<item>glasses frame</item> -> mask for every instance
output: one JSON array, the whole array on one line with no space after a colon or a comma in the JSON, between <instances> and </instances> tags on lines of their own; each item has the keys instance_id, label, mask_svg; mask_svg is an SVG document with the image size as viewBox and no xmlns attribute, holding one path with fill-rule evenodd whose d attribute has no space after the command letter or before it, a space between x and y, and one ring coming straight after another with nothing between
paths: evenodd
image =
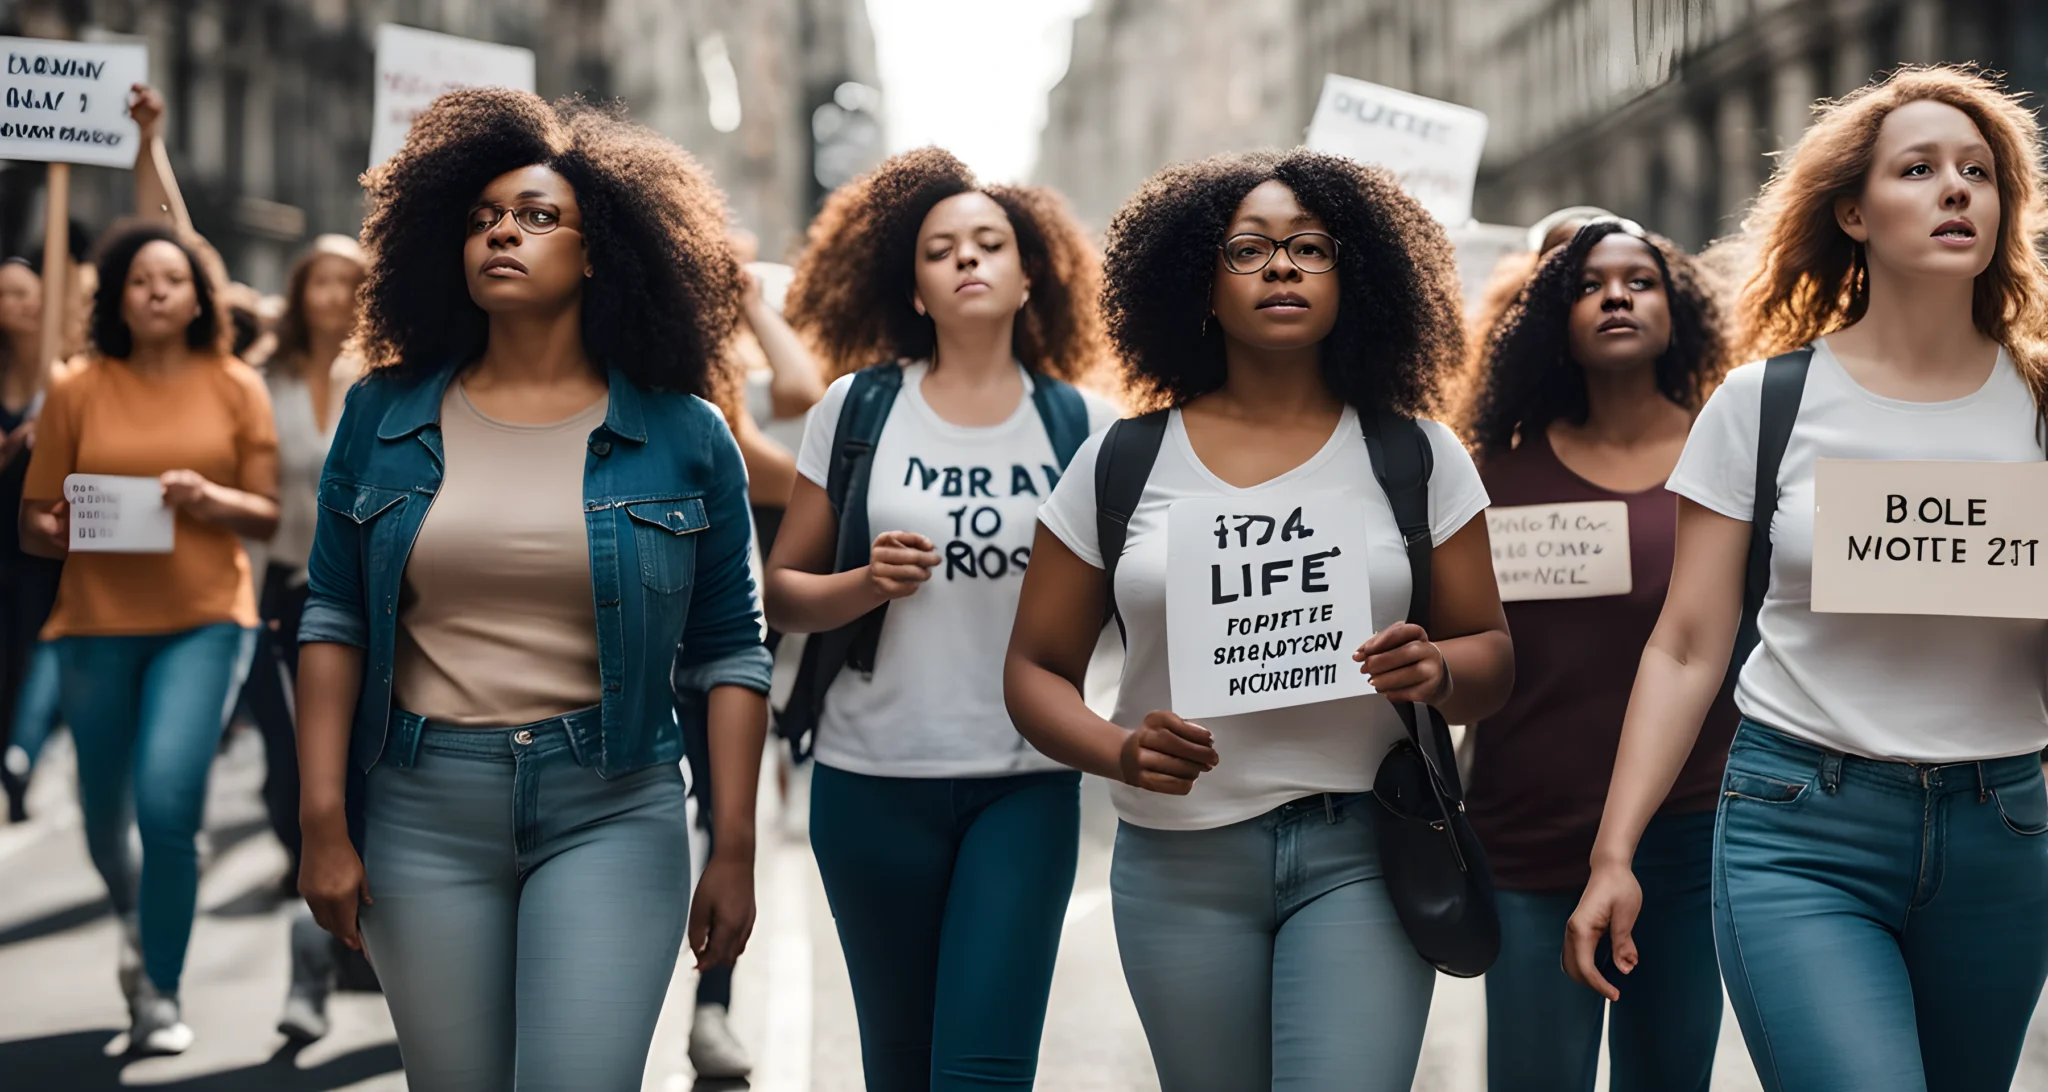
<instances>
[{"instance_id":1,"label":"glasses frame","mask_svg":"<svg viewBox=\"0 0 2048 1092\"><path fill-rule=\"evenodd\" d=\"M1308 275L1318 275L1334 271L1341 255L1341 242L1335 236L1323 231L1304 231L1279 239L1256 232L1238 232L1227 238L1218 248L1229 271L1239 275L1255 275L1263 272L1283 249L1289 252L1290 262L1299 271ZM1295 240L1308 236L1318 236L1330 242L1330 263L1327 268L1311 270L1303 267L1292 254L1290 244ZM1256 267L1248 269L1239 268L1232 259L1229 246L1237 239L1246 237L1263 239L1275 247Z\"/></svg>"},{"instance_id":2,"label":"glasses frame","mask_svg":"<svg viewBox=\"0 0 2048 1092\"><path fill-rule=\"evenodd\" d=\"M545 235L565 226L562 221L560 212L535 205L525 205L509 207L491 203L480 203L471 208L466 217L466 234L471 237L481 234L487 234L497 228L508 215L513 217L515 224L522 233L532 235ZM521 213L538 212L556 217L554 223L545 227L535 227L521 221ZM481 227L475 226L477 215L484 210L494 210L496 214L490 223Z\"/></svg>"}]
</instances>

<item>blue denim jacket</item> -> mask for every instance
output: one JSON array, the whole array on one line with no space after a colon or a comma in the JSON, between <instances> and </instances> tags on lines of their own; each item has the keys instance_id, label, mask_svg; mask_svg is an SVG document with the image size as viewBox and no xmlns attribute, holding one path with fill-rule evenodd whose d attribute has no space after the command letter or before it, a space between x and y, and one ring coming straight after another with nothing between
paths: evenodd
<instances>
[{"instance_id":1,"label":"blue denim jacket","mask_svg":"<svg viewBox=\"0 0 2048 1092\"><path fill-rule=\"evenodd\" d=\"M575 759L605 777L681 758L684 748L671 703L670 668L675 661L677 682L705 690L725 684L767 692L772 664L764 643L749 562L751 527L745 471L736 445L719 411L693 396L642 390L612 370L607 417L590 435L585 457L584 507L597 620L601 690L600 716L570 735ZM382 760L411 766L417 747L417 719L393 717L392 692L398 604L409 554L443 478L440 409L454 366L411 386L374 374L350 391L319 485L317 524L299 641L340 643L364 649L367 657L350 740L353 764L365 772Z\"/></svg>"}]
</instances>

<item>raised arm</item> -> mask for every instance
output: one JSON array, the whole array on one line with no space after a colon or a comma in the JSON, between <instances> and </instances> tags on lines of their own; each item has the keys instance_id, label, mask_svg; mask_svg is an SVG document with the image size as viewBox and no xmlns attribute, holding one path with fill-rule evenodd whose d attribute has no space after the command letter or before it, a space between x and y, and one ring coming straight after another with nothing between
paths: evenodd
<instances>
[{"instance_id":1,"label":"raised arm","mask_svg":"<svg viewBox=\"0 0 2048 1092\"><path fill-rule=\"evenodd\" d=\"M144 220L171 224L181 232L192 233L192 219L178 186L162 136L162 124L166 109L164 98L158 90L148 84L138 83L133 86L130 115L140 128L140 140L134 171L137 216Z\"/></svg>"},{"instance_id":2,"label":"raised arm","mask_svg":"<svg viewBox=\"0 0 2048 1092\"><path fill-rule=\"evenodd\" d=\"M743 316L761 346L770 366L770 407L772 416L778 419L801 417L823 398L827 387L819 363L779 312L765 300L758 277L743 269Z\"/></svg>"}]
</instances>

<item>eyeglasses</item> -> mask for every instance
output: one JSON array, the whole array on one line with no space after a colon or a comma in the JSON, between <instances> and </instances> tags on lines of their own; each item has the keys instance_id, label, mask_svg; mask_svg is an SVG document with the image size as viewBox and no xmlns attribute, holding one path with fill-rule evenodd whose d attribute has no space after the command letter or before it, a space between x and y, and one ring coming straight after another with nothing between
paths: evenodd
<instances>
[{"instance_id":1,"label":"eyeglasses","mask_svg":"<svg viewBox=\"0 0 2048 1092\"><path fill-rule=\"evenodd\" d=\"M560 214L556 210L535 206L524 206L509 208L493 204L478 205L470 211L468 219L468 234L472 236L489 232L496 228L509 214L520 229L526 233L536 235L547 234L562 226Z\"/></svg>"},{"instance_id":2,"label":"eyeglasses","mask_svg":"<svg viewBox=\"0 0 2048 1092\"><path fill-rule=\"evenodd\" d=\"M1302 232L1280 240L1256 233L1244 233L1232 236L1221 247L1226 266L1233 273L1249 275L1262 272L1282 249L1286 251L1294 267L1303 273L1314 274L1329 272L1336 266L1339 247L1338 240L1323 232Z\"/></svg>"}]
</instances>

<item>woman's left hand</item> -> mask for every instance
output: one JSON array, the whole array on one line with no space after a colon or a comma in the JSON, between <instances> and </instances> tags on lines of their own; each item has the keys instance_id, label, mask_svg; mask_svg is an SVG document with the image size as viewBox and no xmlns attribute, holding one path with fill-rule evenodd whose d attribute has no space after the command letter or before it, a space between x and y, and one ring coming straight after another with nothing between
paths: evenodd
<instances>
[{"instance_id":1,"label":"woman's left hand","mask_svg":"<svg viewBox=\"0 0 2048 1092\"><path fill-rule=\"evenodd\" d=\"M186 469L165 471L160 477L163 493L163 502L166 507L182 510L189 510L205 504L210 498L213 484L197 471Z\"/></svg>"},{"instance_id":2,"label":"woman's left hand","mask_svg":"<svg viewBox=\"0 0 2048 1092\"><path fill-rule=\"evenodd\" d=\"M753 860L724 857L714 851L698 883L690 908L687 935L699 971L715 966L733 964L744 950L752 932L756 917Z\"/></svg>"},{"instance_id":3,"label":"woman's left hand","mask_svg":"<svg viewBox=\"0 0 2048 1092\"><path fill-rule=\"evenodd\" d=\"M1354 654L1353 659L1361 664L1361 671L1371 679L1377 692L1392 701L1438 705L1450 692L1450 674L1441 650L1431 641L1423 627L1410 622L1400 622L1371 637Z\"/></svg>"}]
</instances>

